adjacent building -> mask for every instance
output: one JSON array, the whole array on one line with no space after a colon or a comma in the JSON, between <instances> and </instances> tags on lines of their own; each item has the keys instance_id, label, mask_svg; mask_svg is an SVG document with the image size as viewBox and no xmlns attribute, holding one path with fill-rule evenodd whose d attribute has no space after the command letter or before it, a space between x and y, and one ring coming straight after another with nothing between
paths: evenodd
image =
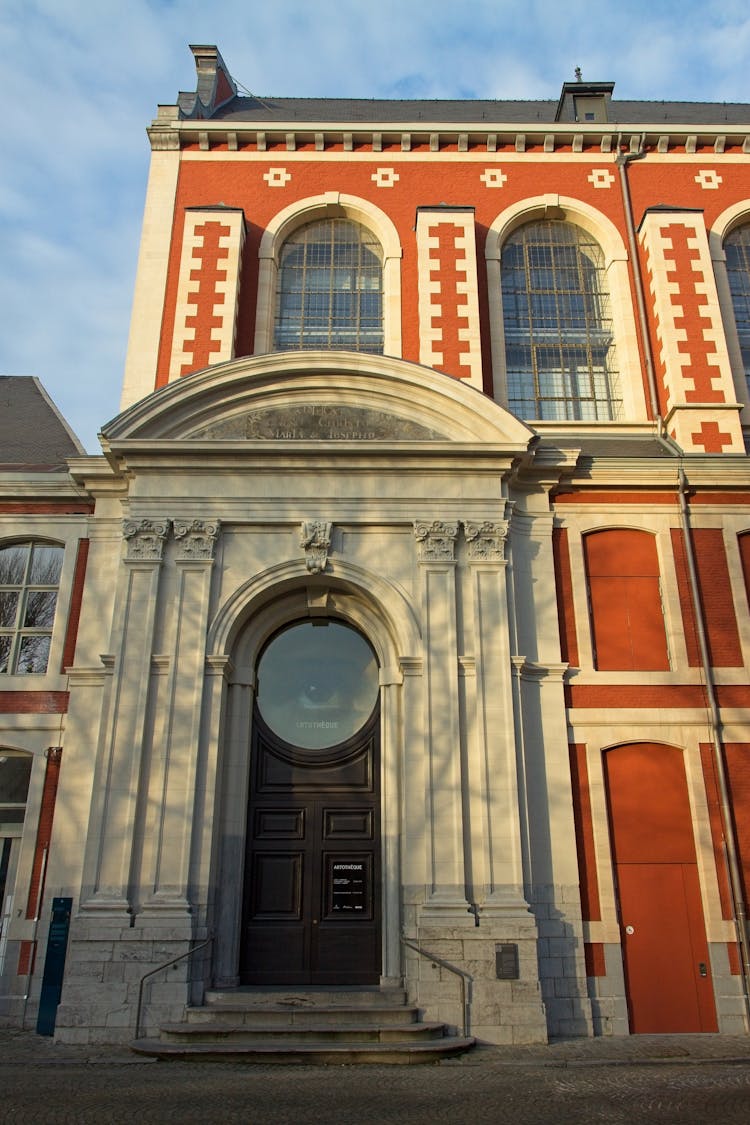
<instances>
[{"instance_id":1,"label":"adjacent building","mask_svg":"<svg viewBox=\"0 0 750 1125\"><path fill-rule=\"evenodd\" d=\"M57 951L56 1035L69 1042L132 1039L141 978L196 946L201 949L149 984L142 1019L148 1029L176 1019L210 987L402 984L430 1017L461 1023L456 980L414 945L471 974L473 1033L493 1043L542 1041L548 1036L748 1029L745 895L750 863L750 466L745 447L750 366L750 105L617 101L613 82L565 82L559 101L394 101L241 96L216 47L194 46L197 90L160 109L149 130L152 158L120 413L101 430L102 455L85 456L33 380L4 380L0 391L21 404L4 441L25 430L32 436L0 466L0 799L3 911L0 959L5 1019L35 1019L49 950ZM50 455L37 451L39 411L66 436Z\"/></svg>"}]
</instances>

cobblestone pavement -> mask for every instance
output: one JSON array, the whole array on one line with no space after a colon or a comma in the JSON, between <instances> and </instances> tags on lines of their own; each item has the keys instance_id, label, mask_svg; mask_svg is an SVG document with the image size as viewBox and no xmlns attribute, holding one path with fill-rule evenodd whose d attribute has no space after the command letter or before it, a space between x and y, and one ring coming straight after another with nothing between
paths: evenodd
<instances>
[{"instance_id":1,"label":"cobblestone pavement","mask_svg":"<svg viewBox=\"0 0 750 1125\"><path fill-rule=\"evenodd\" d=\"M544 1047L510 1048L482 1047L460 1058L429 1066L244 1066L240 1064L159 1063L138 1058L122 1048L61 1046L28 1032L0 1030L0 1123L46 1125L132 1124L157 1125L164 1122L260 1125L296 1125L313 1120L318 1125L439 1125L443 1122L476 1125L587 1125L600 1122L609 1125L705 1125L706 1121L746 1125L750 1117L750 1037L671 1036L563 1042Z\"/></svg>"}]
</instances>

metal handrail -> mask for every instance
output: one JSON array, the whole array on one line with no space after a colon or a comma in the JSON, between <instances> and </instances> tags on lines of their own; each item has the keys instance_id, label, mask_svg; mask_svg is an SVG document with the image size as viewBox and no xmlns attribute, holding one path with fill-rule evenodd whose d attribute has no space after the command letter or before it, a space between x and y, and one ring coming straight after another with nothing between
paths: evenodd
<instances>
[{"instance_id":1,"label":"metal handrail","mask_svg":"<svg viewBox=\"0 0 750 1125\"><path fill-rule=\"evenodd\" d=\"M470 1036L471 1020L471 1009L473 985L473 979L472 975L449 962L424 949L402 934L400 937L401 943L431 961L459 977L461 986L461 999L463 1018L463 1035L466 1039Z\"/></svg>"},{"instance_id":2,"label":"metal handrail","mask_svg":"<svg viewBox=\"0 0 750 1125\"><path fill-rule=\"evenodd\" d=\"M135 1026L135 1039L140 1038L140 1030L142 1007L144 985L149 978L187 958L210 945L214 940L212 935L202 943L144 974L140 981Z\"/></svg>"}]
</instances>

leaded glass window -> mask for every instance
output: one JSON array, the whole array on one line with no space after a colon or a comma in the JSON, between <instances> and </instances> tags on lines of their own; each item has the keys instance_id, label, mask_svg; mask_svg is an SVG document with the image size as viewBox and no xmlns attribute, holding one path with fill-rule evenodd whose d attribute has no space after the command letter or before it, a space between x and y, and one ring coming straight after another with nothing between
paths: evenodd
<instances>
[{"instance_id":1,"label":"leaded glass window","mask_svg":"<svg viewBox=\"0 0 750 1125\"><path fill-rule=\"evenodd\" d=\"M557 220L548 220L526 224L510 236L503 249L501 262L503 311L505 335L508 407L523 419L608 421L620 418L622 408L603 252L597 242L577 225Z\"/></svg>"},{"instance_id":2,"label":"leaded glass window","mask_svg":"<svg viewBox=\"0 0 750 1125\"><path fill-rule=\"evenodd\" d=\"M376 238L362 225L344 218L313 222L297 230L285 243L281 252L274 346L278 350L301 349L338 349L383 354L382 275L382 250Z\"/></svg>"},{"instance_id":3,"label":"leaded glass window","mask_svg":"<svg viewBox=\"0 0 750 1125\"><path fill-rule=\"evenodd\" d=\"M750 387L750 224L738 228L729 234L724 243L726 263L736 325L746 380Z\"/></svg>"},{"instance_id":4,"label":"leaded glass window","mask_svg":"<svg viewBox=\"0 0 750 1125\"><path fill-rule=\"evenodd\" d=\"M58 587L63 557L63 548L55 545L26 542L0 548L0 673L21 674L46 672L48 663L57 599Z\"/></svg>"}]
</instances>

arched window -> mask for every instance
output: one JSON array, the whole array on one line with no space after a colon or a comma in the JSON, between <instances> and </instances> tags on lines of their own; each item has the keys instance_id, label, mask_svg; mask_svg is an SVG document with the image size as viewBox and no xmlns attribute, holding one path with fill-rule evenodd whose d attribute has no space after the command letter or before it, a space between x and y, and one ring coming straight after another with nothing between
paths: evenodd
<instances>
[{"instance_id":1,"label":"arched window","mask_svg":"<svg viewBox=\"0 0 750 1125\"><path fill-rule=\"evenodd\" d=\"M603 251L596 241L582 228L559 219L528 223L512 233L503 247L501 261L502 295L506 353L508 407L523 419L607 421L619 418L622 410Z\"/></svg>"},{"instance_id":2,"label":"arched window","mask_svg":"<svg viewBox=\"0 0 750 1125\"><path fill-rule=\"evenodd\" d=\"M746 379L750 388L750 225L744 225L730 232L724 243L726 266L740 348Z\"/></svg>"},{"instance_id":3,"label":"arched window","mask_svg":"<svg viewBox=\"0 0 750 1125\"><path fill-rule=\"evenodd\" d=\"M24 542L0 548L0 673L14 674L43 673L47 670L63 555L63 547L44 543Z\"/></svg>"},{"instance_id":4,"label":"arched window","mask_svg":"<svg viewBox=\"0 0 750 1125\"><path fill-rule=\"evenodd\" d=\"M361 224L345 219L336 218L313 222L296 230L285 243L281 252L274 338L274 349L339 349L379 354L383 353L382 249L376 238Z\"/></svg>"}]
</instances>

